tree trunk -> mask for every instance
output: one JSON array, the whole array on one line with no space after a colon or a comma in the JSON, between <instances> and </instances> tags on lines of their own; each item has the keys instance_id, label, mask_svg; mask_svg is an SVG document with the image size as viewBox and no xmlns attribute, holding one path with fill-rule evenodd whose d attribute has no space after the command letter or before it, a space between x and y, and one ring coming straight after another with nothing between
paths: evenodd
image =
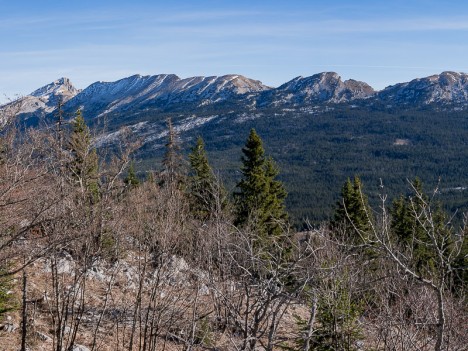
<instances>
[{"instance_id":1,"label":"tree trunk","mask_svg":"<svg viewBox=\"0 0 468 351\"><path fill-rule=\"evenodd\" d=\"M445 322L444 304L443 291L443 287L439 286L440 287L436 290L438 303L437 320L437 336L435 348L435 351L442 351L443 340L444 336Z\"/></svg>"},{"instance_id":2,"label":"tree trunk","mask_svg":"<svg viewBox=\"0 0 468 351\"><path fill-rule=\"evenodd\" d=\"M27 301L27 279L25 270L23 270L23 288L22 295L23 293L22 300L23 305L22 308L22 328L21 347L21 351L26 351L26 346L27 324L27 305L26 307Z\"/></svg>"},{"instance_id":3,"label":"tree trunk","mask_svg":"<svg viewBox=\"0 0 468 351\"><path fill-rule=\"evenodd\" d=\"M313 333L317 310L318 300L316 296L314 296L312 303L311 314L308 323L308 328L307 333L304 344L304 348L303 351L309 351L311 338Z\"/></svg>"}]
</instances>

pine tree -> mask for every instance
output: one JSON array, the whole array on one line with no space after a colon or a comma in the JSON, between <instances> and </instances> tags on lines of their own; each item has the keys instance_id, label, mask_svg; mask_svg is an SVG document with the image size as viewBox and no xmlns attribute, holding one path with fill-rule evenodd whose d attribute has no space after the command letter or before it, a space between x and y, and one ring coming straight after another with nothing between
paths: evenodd
<instances>
[{"instance_id":1,"label":"pine tree","mask_svg":"<svg viewBox=\"0 0 468 351\"><path fill-rule=\"evenodd\" d=\"M400 197L394 200L393 203L391 213L392 219L391 226L393 233L399 241L404 242L408 244L414 225L414 219L411 213L407 199L401 194Z\"/></svg>"},{"instance_id":2,"label":"pine tree","mask_svg":"<svg viewBox=\"0 0 468 351\"><path fill-rule=\"evenodd\" d=\"M224 200L225 194L223 190L219 185L209 163L206 153L203 140L199 135L196 145L191 149L191 153L189 154L190 172L188 182L188 192L190 200L192 212L194 213L195 217L201 220L207 220L216 211L218 206L217 202L222 201L221 205L225 205Z\"/></svg>"},{"instance_id":3,"label":"pine tree","mask_svg":"<svg viewBox=\"0 0 468 351\"><path fill-rule=\"evenodd\" d=\"M279 170L271 157L267 157L265 164L265 173L268 184L269 185L267 201L268 214L267 223L269 223L270 230L269 228L270 235L279 235L284 229L284 225L288 220L288 215L286 211L284 201L287 195L287 193L282 183L275 178L279 175Z\"/></svg>"},{"instance_id":4,"label":"pine tree","mask_svg":"<svg viewBox=\"0 0 468 351\"><path fill-rule=\"evenodd\" d=\"M336 204L334 216L332 223L332 227L339 227L347 225L347 226L351 225L352 226L349 220L349 214L352 200L354 197L354 191L352 183L349 177L346 182L343 184L340 195L340 200Z\"/></svg>"},{"instance_id":5,"label":"pine tree","mask_svg":"<svg viewBox=\"0 0 468 351\"><path fill-rule=\"evenodd\" d=\"M362 190L363 188L362 183L359 177L355 175L353 182L348 178L342 188L341 195L341 199L336 206L334 218L331 225L335 228L343 228L347 234L352 236L352 241L357 244L360 244L366 240L367 234L371 230L371 226L373 222L373 217L369 206L367 197Z\"/></svg>"},{"instance_id":6,"label":"pine tree","mask_svg":"<svg viewBox=\"0 0 468 351\"><path fill-rule=\"evenodd\" d=\"M363 312L362 301L358 302L352 294L349 287L346 283L346 277L339 277L342 279L330 279L328 283L331 288L329 294L321 296L318 305L318 312L317 316L318 326L314 332L314 336L312 341L311 350L324 351L334 350L351 351L355 351L359 350L356 343L364 338L362 327L359 322L359 318Z\"/></svg>"},{"instance_id":7,"label":"pine tree","mask_svg":"<svg viewBox=\"0 0 468 351\"><path fill-rule=\"evenodd\" d=\"M138 186L141 183L136 175L133 162L131 162L129 166L127 175L124 180L124 184L131 188Z\"/></svg>"},{"instance_id":8,"label":"pine tree","mask_svg":"<svg viewBox=\"0 0 468 351\"><path fill-rule=\"evenodd\" d=\"M166 147L166 151L162 162L163 168L161 175L161 185L169 187L180 190L184 182L183 169L183 161L180 149L180 145L178 135L172 124L171 118L167 119L168 135L168 140L165 146Z\"/></svg>"},{"instance_id":9,"label":"pine tree","mask_svg":"<svg viewBox=\"0 0 468 351\"><path fill-rule=\"evenodd\" d=\"M262 141L253 128L250 133L244 148L242 150L243 154L242 161L243 165L241 169L243 177L237 185L239 191L234 194L236 198L237 214L236 224L240 226L248 224L261 236L273 236L281 233L287 220L287 215L284 209L284 201L286 194L283 186L276 178L278 171L272 160L265 158Z\"/></svg>"},{"instance_id":10,"label":"pine tree","mask_svg":"<svg viewBox=\"0 0 468 351\"><path fill-rule=\"evenodd\" d=\"M80 110L76 111L76 117L72 124L73 129L69 141L69 147L72 157L69 167L72 179L79 185L83 192L87 192L91 197L92 201L96 201L99 197L98 172L98 158L96 149L92 147L91 136L89 129L86 124Z\"/></svg>"}]
</instances>

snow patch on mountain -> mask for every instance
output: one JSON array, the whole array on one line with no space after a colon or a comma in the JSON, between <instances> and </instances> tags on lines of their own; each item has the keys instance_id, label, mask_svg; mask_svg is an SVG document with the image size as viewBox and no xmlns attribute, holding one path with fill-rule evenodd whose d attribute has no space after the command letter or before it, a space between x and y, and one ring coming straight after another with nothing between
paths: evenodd
<instances>
[{"instance_id":1,"label":"snow patch on mountain","mask_svg":"<svg viewBox=\"0 0 468 351\"><path fill-rule=\"evenodd\" d=\"M219 117L218 115L214 115L205 117L198 117L194 115L182 121L181 122L181 123L175 127L175 130L180 133L181 132L189 131L190 130L205 124Z\"/></svg>"},{"instance_id":2,"label":"snow patch on mountain","mask_svg":"<svg viewBox=\"0 0 468 351\"><path fill-rule=\"evenodd\" d=\"M117 142L122 136L124 132L124 129L119 129L119 130L109 133L102 134L96 137L93 141L93 145L98 148L107 145ZM140 134L148 124L148 120L131 125L125 127L133 133Z\"/></svg>"},{"instance_id":3,"label":"snow patch on mountain","mask_svg":"<svg viewBox=\"0 0 468 351\"><path fill-rule=\"evenodd\" d=\"M143 121L126 127L134 134L136 134L143 139L143 144L144 144L160 140L167 137L168 133L167 128L156 123L150 123L147 121ZM201 126L219 117L218 115L212 115L203 117L199 117L196 115L192 115L174 124L174 130L178 133L186 132ZM95 138L94 143L95 148L116 143L123 135L124 131L122 129L109 133L103 134Z\"/></svg>"},{"instance_id":4,"label":"snow patch on mountain","mask_svg":"<svg viewBox=\"0 0 468 351\"><path fill-rule=\"evenodd\" d=\"M257 119L262 117L264 115L261 113L241 113L234 121L234 123L238 124Z\"/></svg>"}]
</instances>

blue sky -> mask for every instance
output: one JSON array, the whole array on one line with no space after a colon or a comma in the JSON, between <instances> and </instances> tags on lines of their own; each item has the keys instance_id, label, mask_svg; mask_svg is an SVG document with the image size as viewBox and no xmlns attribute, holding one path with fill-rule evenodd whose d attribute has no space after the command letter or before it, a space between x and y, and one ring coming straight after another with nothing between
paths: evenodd
<instances>
[{"instance_id":1,"label":"blue sky","mask_svg":"<svg viewBox=\"0 0 468 351\"><path fill-rule=\"evenodd\" d=\"M277 86L299 75L306 76L325 71L337 71L345 80L350 78L365 81L378 90L388 85L448 70L468 72L468 1L398 0L339 0L331 1L297 0L281 1L273 0L255 1L233 0L151 1L88 0L74 1L0 1L0 101L5 101L4 95L27 94L39 87L63 76L68 77L80 89L96 81L113 81L136 73L144 74L174 73L182 77L236 73L260 80L268 85Z\"/></svg>"}]
</instances>

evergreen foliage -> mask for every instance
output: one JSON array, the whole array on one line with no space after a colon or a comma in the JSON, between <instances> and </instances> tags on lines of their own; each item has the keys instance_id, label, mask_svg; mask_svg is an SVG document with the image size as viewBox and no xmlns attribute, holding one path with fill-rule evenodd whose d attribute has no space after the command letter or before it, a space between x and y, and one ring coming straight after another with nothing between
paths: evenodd
<instances>
[{"instance_id":1,"label":"evergreen foliage","mask_svg":"<svg viewBox=\"0 0 468 351\"><path fill-rule=\"evenodd\" d=\"M132 188L137 186L141 183L136 175L133 162L131 162L129 166L127 175L124 180L124 182L128 187Z\"/></svg>"},{"instance_id":2,"label":"evergreen foliage","mask_svg":"<svg viewBox=\"0 0 468 351\"><path fill-rule=\"evenodd\" d=\"M461 288L456 290L463 292L461 293L466 292L468 288L468 230L464 230L466 231L463 236L458 240L464 240L461 244L461 249L459 254L455 260L453 265L454 271L454 282L455 288Z\"/></svg>"},{"instance_id":3,"label":"evergreen foliage","mask_svg":"<svg viewBox=\"0 0 468 351\"><path fill-rule=\"evenodd\" d=\"M144 182L146 182L152 184L156 182L156 177L153 171L148 171L150 172L147 172L145 177Z\"/></svg>"},{"instance_id":4,"label":"evergreen foliage","mask_svg":"<svg viewBox=\"0 0 468 351\"><path fill-rule=\"evenodd\" d=\"M261 236L273 236L278 235L283 231L288 218L284 205L284 200L286 196L286 192L281 182L277 180L278 170L271 158L265 158L262 142L256 131L252 128L244 148L242 150L243 154L242 161L243 165L241 169L243 177L237 185L239 191L234 194L236 199L237 213L236 224L242 226L248 223L253 227L252 229Z\"/></svg>"},{"instance_id":5,"label":"evergreen foliage","mask_svg":"<svg viewBox=\"0 0 468 351\"><path fill-rule=\"evenodd\" d=\"M196 145L191 148L191 152L188 157L190 165L190 170L188 182L188 191L192 213L200 220L207 220L216 210L218 206L217 202L221 201L220 205L224 208L225 202L225 193L224 189L221 189L210 165L206 153L203 139L199 135Z\"/></svg>"},{"instance_id":6,"label":"evergreen foliage","mask_svg":"<svg viewBox=\"0 0 468 351\"><path fill-rule=\"evenodd\" d=\"M14 296L11 292L13 285L13 278L9 276L0 277L0 317L5 313L11 310L16 308L16 304L14 300ZM2 268L0 268L0 274L5 273L5 270ZM0 320L1 322L1 317Z\"/></svg>"},{"instance_id":7,"label":"evergreen foliage","mask_svg":"<svg viewBox=\"0 0 468 351\"><path fill-rule=\"evenodd\" d=\"M392 218L391 225L393 233L397 240L405 244L409 244L411 237L414 228L416 223L415 218L412 214L411 208L408 199L404 196L400 194L400 197L394 200L393 203L391 212Z\"/></svg>"},{"instance_id":8,"label":"evergreen foliage","mask_svg":"<svg viewBox=\"0 0 468 351\"><path fill-rule=\"evenodd\" d=\"M354 243L360 244L365 240L373 222L373 217L369 206L367 197L363 192L363 188L362 183L359 177L355 176L352 183L349 177L341 189L341 200L337 202L334 217L331 225L335 228L340 228L344 230L346 234L352 236Z\"/></svg>"},{"instance_id":9,"label":"evergreen foliage","mask_svg":"<svg viewBox=\"0 0 468 351\"><path fill-rule=\"evenodd\" d=\"M319 301L319 306L317 320L319 326L315 332L315 336L311 345L311 350L326 351L334 350L337 351L350 351L359 350L357 342L363 338L362 329L359 324L358 320L362 313L362 306L352 299L349 289L342 281L337 280L330 282L332 288L329 296L323 296Z\"/></svg>"},{"instance_id":10,"label":"evergreen foliage","mask_svg":"<svg viewBox=\"0 0 468 351\"><path fill-rule=\"evenodd\" d=\"M269 195L267 198L267 202L266 206L268 210L268 214L267 223L271 223L271 234L275 235L280 234L283 229L284 231L284 225L288 220L288 215L285 207L284 200L287 195L287 193L282 183L276 179L279 174L279 169L272 158L268 157L265 162L265 173L269 186Z\"/></svg>"},{"instance_id":11,"label":"evergreen foliage","mask_svg":"<svg viewBox=\"0 0 468 351\"><path fill-rule=\"evenodd\" d=\"M320 289L314 293L316 301L312 302L315 306L311 306L314 316L313 325L309 325L313 320L308 320L298 315L292 315L300 332L294 343L294 347L286 347L287 350L328 351L334 350L339 351L356 351L361 349L358 346L359 342L364 339L363 329L359 322L364 310L362 301L353 294L350 273L345 269L342 275L326 278L320 281L322 285ZM325 264L325 268L329 264Z\"/></svg>"},{"instance_id":12,"label":"evergreen foliage","mask_svg":"<svg viewBox=\"0 0 468 351\"><path fill-rule=\"evenodd\" d=\"M71 153L72 159L69 165L72 179L78 184L83 191L88 193L93 201L97 201L99 197L99 175L98 158L96 150L92 145L90 131L86 124L83 116L80 110L78 110L72 125L72 132L69 139L69 149Z\"/></svg>"},{"instance_id":13,"label":"evergreen foliage","mask_svg":"<svg viewBox=\"0 0 468 351\"><path fill-rule=\"evenodd\" d=\"M429 197L424 193L422 183L418 177L412 183L413 195L405 197L402 194L398 199L394 201L391 211L392 219L391 226L392 232L396 239L408 256L412 258L412 264L417 273L423 276L430 276L438 269L437 264L438 259L437 256L436 247L440 247L446 249L453 244L453 237L452 228L447 225L448 219L446 214L442 209L440 205L431 206Z\"/></svg>"},{"instance_id":14,"label":"evergreen foliage","mask_svg":"<svg viewBox=\"0 0 468 351\"><path fill-rule=\"evenodd\" d=\"M183 165L183 161L179 139L178 135L172 124L170 117L167 120L168 135L168 139L165 145L165 152L162 163L163 167L161 174L161 186L175 187L176 189L180 189L183 187L184 179Z\"/></svg>"},{"instance_id":15,"label":"evergreen foliage","mask_svg":"<svg viewBox=\"0 0 468 351\"><path fill-rule=\"evenodd\" d=\"M258 118L252 119L243 118L241 113L232 112L233 106L229 105L222 109L204 109L197 112L198 119L216 115L220 117L195 128L183 131L183 138L196 140L197 135L202 135L210 150L210 162L214 169L219 172L227 188L234 188L238 180L237 173L240 150L245 141L242 136L248 134L253 127L268 146L268 152L281 169L281 180L289 192L285 202L292 221L300 229L307 229L304 219L316 226L333 217L335 201L339 198L341 186L348 177L358 173L365 186L371 207L376 208L380 204L379 191L373 191L383 179L389 200L405 192L407 185L405 179L412 179L416 176L426 179L427 185L435 186L439 176L444 190L437 194L446 211L457 214L453 221L460 225L464 214L468 209L468 189L461 188L468 183L468 161L468 147L460 147L466 144L468 129L465 111L436 111L432 109L415 110L387 108L361 108L339 105L315 112L312 119L309 109L284 109L270 108L258 110ZM174 124L184 121L186 115L176 112L153 113L142 111L132 123L147 121L159 125L170 116ZM164 149L148 146L138 151L142 159L141 170L155 169L153 165L164 155ZM110 127L114 130L127 118L125 113L112 118ZM406 140L408 144L395 144L398 139Z\"/></svg>"}]
</instances>

